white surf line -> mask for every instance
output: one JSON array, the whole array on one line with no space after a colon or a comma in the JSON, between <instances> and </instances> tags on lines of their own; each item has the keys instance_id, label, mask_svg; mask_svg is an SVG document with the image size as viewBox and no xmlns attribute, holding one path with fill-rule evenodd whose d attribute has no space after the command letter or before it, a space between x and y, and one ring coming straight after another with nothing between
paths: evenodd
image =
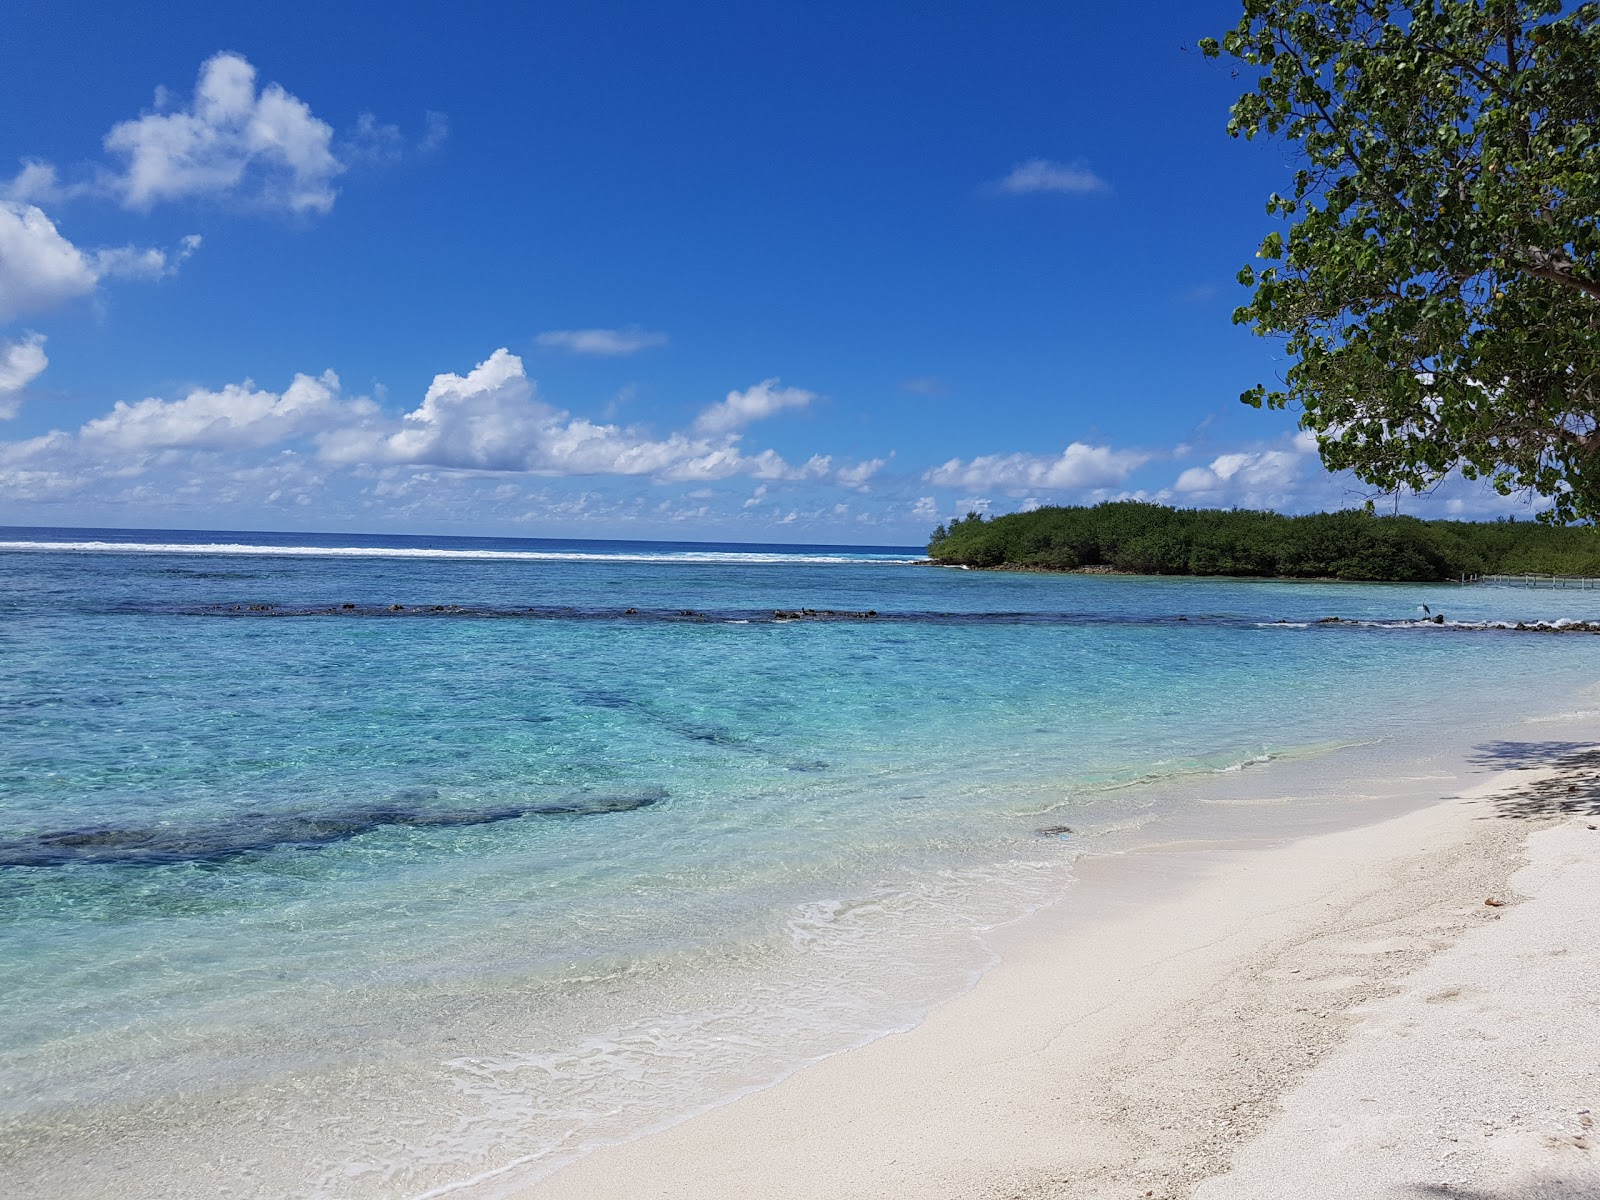
<instances>
[{"instance_id":1,"label":"white surf line","mask_svg":"<svg viewBox=\"0 0 1600 1200\"><path fill-rule=\"evenodd\" d=\"M13 541L0 543L0 552L51 552L284 557L419 558L518 561L672 562L717 564L905 565L923 561L910 555L898 558L865 556L725 551L602 552L463 549L424 547L365 547L277 546L235 543L186 544L182 543L61 542Z\"/></svg>"}]
</instances>

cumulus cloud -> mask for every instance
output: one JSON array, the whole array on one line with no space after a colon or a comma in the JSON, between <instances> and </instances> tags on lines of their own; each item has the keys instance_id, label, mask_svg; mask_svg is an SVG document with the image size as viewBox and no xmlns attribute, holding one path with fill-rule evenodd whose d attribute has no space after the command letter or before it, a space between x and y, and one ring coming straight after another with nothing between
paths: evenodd
<instances>
[{"instance_id":1,"label":"cumulus cloud","mask_svg":"<svg viewBox=\"0 0 1600 1200\"><path fill-rule=\"evenodd\" d=\"M1065 164L1042 158L1035 158L1016 165L1009 174L990 186L997 193L1011 195L1046 193L1075 194L1089 194L1110 191L1109 184L1083 163Z\"/></svg>"},{"instance_id":2,"label":"cumulus cloud","mask_svg":"<svg viewBox=\"0 0 1600 1200\"><path fill-rule=\"evenodd\" d=\"M115 125L103 141L107 150L125 160L125 169L108 182L129 208L146 209L161 201L231 192L265 207L299 213L322 213L331 209L337 194L332 182L345 168L332 151L332 127L313 115L308 105L274 82L257 89L255 68L241 55L222 51L203 63L190 105L173 112L155 111Z\"/></svg>"},{"instance_id":3,"label":"cumulus cloud","mask_svg":"<svg viewBox=\"0 0 1600 1200\"><path fill-rule=\"evenodd\" d=\"M28 158L10 180L0 180L0 200L44 205L83 195L111 196L135 210L148 210L159 202L209 196L227 196L246 206L299 214L328 212L338 196L333 182L352 165L386 164L436 151L448 139L448 119L440 112L426 111L422 131L413 139L369 112L361 113L341 138L302 101L275 82L258 88L256 67L236 52L218 52L202 64L190 101L175 109L168 89L157 87L152 111L114 125L102 141L119 166L101 168L87 178L64 184L53 164Z\"/></svg>"},{"instance_id":4,"label":"cumulus cloud","mask_svg":"<svg viewBox=\"0 0 1600 1200\"><path fill-rule=\"evenodd\" d=\"M924 474L924 480L932 484L973 489L1007 488L1026 489L1067 489L1106 486L1119 483L1154 456L1142 452L1121 450L1073 442L1057 457L1020 453L980 456L966 462L954 458Z\"/></svg>"},{"instance_id":5,"label":"cumulus cloud","mask_svg":"<svg viewBox=\"0 0 1600 1200\"><path fill-rule=\"evenodd\" d=\"M0 323L92 293L103 278L154 279L168 275L201 244L198 234L185 237L176 251L128 246L86 252L69 242L39 207L14 201L0 201Z\"/></svg>"},{"instance_id":6,"label":"cumulus cloud","mask_svg":"<svg viewBox=\"0 0 1600 1200\"><path fill-rule=\"evenodd\" d=\"M1315 439L1309 432L1301 432L1290 437L1282 447L1233 452L1216 456L1209 465L1185 469L1173 485L1174 492L1188 497L1237 500L1280 495L1295 487L1302 477L1303 469L1316 453Z\"/></svg>"},{"instance_id":7,"label":"cumulus cloud","mask_svg":"<svg viewBox=\"0 0 1600 1200\"><path fill-rule=\"evenodd\" d=\"M89 257L98 279L156 280L174 274L179 264L191 256L202 244L201 235L188 235L181 239L177 248L171 252L156 248L126 246L96 250Z\"/></svg>"},{"instance_id":8,"label":"cumulus cloud","mask_svg":"<svg viewBox=\"0 0 1600 1200\"><path fill-rule=\"evenodd\" d=\"M19 410L23 391L32 380L42 373L49 363L43 348L45 340L43 335L32 333L18 341L0 340L0 420L14 417Z\"/></svg>"},{"instance_id":9,"label":"cumulus cloud","mask_svg":"<svg viewBox=\"0 0 1600 1200\"><path fill-rule=\"evenodd\" d=\"M49 163L35 160L25 160L17 175L0 185L0 199L33 204L49 203L63 198L65 192L58 179L55 167Z\"/></svg>"},{"instance_id":10,"label":"cumulus cloud","mask_svg":"<svg viewBox=\"0 0 1600 1200\"><path fill-rule=\"evenodd\" d=\"M654 437L636 428L592 421L556 409L539 399L520 358L502 347L464 376L451 373L437 375L419 407L395 421L376 420L330 432L319 439L324 457L343 464L374 463L403 464L471 470L523 472L556 476L591 475L642 476L664 481L709 481L739 475L772 480L826 480L837 474L829 456L816 456L794 465L772 450L747 453L727 426L715 435L705 431Z\"/></svg>"},{"instance_id":11,"label":"cumulus cloud","mask_svg":"<svg viewBox=\"0 0 1600 1200\"><path fill-rule=\"evenodd\" d=\"M93 291L99 279L87 257L58 232L54 224L39 207L12 201L0 202L0 322L11 320L23 313L41 310Z\"/></svg>"},{"instance_id":12,"label":"cumulus cloud","mask_svg":"<svg viewBox=\"0 0 1600 1200\"><path fill-rule=\"evenodd\" d=\"M833 474L836 480L841 486L864 489L867 482L887 463L885 458L875 458L847 467L840 468Z\"/></svg>"},{"instance_id":13,"label":"cumulus cloud","mask_svg":"<svg viewBox=\"0 0 1600 1200\"><path fill-rule=\"evenodd\" d=\"M320 432L376 412L376 406L363 398L341 399L339 378L330 370L315 378L299 373L281 394L259 389L248 381L216 390L196 389L178 400L148 398L135 403L118 402L110 413L86 423L79 432L80 439L106 449L138 453L167 449L236 450L267 447L297 436Z\"/></svg>"},{"instance_id":14,"label":"cumulus cloud","mask_svg":"<svg viewBox=\"0 0 1600 1200\"><path fill-rule=\"evenodd\" d=\"M666 345L669 340L666 334L644 330L636 326L623 329L597 329L553 330L540 333L535 341L541 347L565 350L573 354L603 356L628 356L643 350Z\"/></svg>"},{"instance_id":15,"label":"cumulus cloud","mask_svg":"<svg viewBox=\"0 0 1600 1200\"><path fill-rule=\"evenodd\" d=\"M730 391L724 400L705 409L695 421L695 429L707 434L725 434L741 429L751 422L771 415L784 409L804 407L817 398L815 394L800 388L780 388L778 379L772 377L743 391Z\"/></svg>"},{"instance_id":16,"label":"cumulus cloud","mask_svg":"<svg viewBox=\"0 0 1600 1200\"><path fill-rule=\"evenodd\" d=\"M518 357L501 348L466 374L440 373L413 410L398 414L366 398L343 396L336 374L298 375L280 393L245 382L123 403L76 429L0 444L0 497L25 506L89 501L155 512L187 513L204 509L209 495L220 505L275 506L316 502L350 516L349 502L393 520L450 510L465 520L485 506L523 505L527 484L503 478L508 474L574 481L582 477L611 477L608 488L626 490L625 479L646 479L657 485L687 484L692 490L670 503L685 520L707 516L707 503L731 494L704 486L739 476L757 483L748 509L773 498L769 486L821 485L859 487L882 463L838 464L824 454L794 463L770 449L746 450L736 432L713 436L688 430L657 436L638 428L598 422L556 409L541 398ZM31 337L0 359L0 384L19 387L42 368L42 338ZM538 519L571 516L558 498ZM616 501L636 515L643 513L641 496ZM626 515L612 504L607 520ZM742 511L733 498L727 519Z\"/></svg>"}]
</instances>

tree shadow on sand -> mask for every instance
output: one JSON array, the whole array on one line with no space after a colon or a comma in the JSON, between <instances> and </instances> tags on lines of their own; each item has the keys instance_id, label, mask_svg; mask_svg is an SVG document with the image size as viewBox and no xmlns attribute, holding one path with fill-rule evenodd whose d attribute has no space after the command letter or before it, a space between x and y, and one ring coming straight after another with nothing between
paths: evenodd
<instances>
[{"instance_id":1,"label":"tree shadow on sand","mask_svg":"<svg viewBox=\"0 0 1600 1200\"><path fill-rule=\"evenodd\" d=\"M1600 816L1600 747L1591 743L1496 741L1477 747L1471 759L1475 764L1502 771L1547 768L1551 773L1529 781L1520 781L1488 798L1497 816L1522 819L1543 818L1574 814Z\"/></svg>"},{"instance_id":2,"label":"tree shadow on sand","mask_svg":"<svg viewBox=\"0 0 1600 1200\"><path fill-rule=\"evenodd\" d=\"M1538 1179L1507 1190L1486 1191L1475 1188L1445 1185L1418 1185L1412 1189L1413 1195L1430 1200L1600 1200L1600 1193L1592 1186L1583 1182L1558 1179Z\"/></svg>"}]
</instances>

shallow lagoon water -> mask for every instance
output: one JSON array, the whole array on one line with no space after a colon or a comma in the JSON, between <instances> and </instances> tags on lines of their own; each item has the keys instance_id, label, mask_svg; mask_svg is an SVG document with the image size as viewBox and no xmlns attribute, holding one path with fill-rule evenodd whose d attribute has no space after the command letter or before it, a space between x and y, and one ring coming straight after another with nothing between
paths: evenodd
<instances>
[{"instance_id":1,"label":"shallow lagoon water","mask_svg":"<svg viewBox=\"0 0 1600 1200\"><path fill-rule=\"evenodd\" d=\"M1594 708L1600 638L1426 626L1316 626L1325 615L1409 624L1424 603L1456 620L1600 618L1600 593L1478 588L990 574L911 566L913 551L0 529L0 863L0 1096L19 1161L43 1195L95 1195L95 1179L136 1177L207 1130L203 1168L216 1194L364 1196L494 1192L581 1152L776 1078L799 1064L910 1023L989 964L982 932L1060 894L1076 854L1111 845L1154 815L1210 798L1218 781L1324 761L1367 765L1459 752L1503 733L1509 719ZM772 620L773 611L877 612L871 619Z\"/></svg>"}]
</instances>

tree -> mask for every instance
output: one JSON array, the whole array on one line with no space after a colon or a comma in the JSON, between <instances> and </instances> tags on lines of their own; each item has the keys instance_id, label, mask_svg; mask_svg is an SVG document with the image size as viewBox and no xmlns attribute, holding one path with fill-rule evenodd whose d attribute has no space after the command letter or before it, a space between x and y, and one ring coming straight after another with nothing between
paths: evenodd
<instances>
[{"instance_id":1,"label":"tree","mask_svg":"<svg viewBox=\"0 0 1600 1200\"><path fill-rule=\"evenodd\" d=\"M1200 46L1210 58L1226 53L1261 71L1255 87L1233 106L1228 129L1235 136L1277 135L1298 143L1303 160L1288 195L1272 194L1266 208L1289 223L1287 233L1271 231L1239 280L1255 291L1233 320L1285 341L1292 363L1277 390L1258 385L1240 398L1255 407L1296 408L1330 469L1346 468L1383 491L1426 490L1453 470L1489 481L1502 495L1527 490L1553 501L1543 518L1563 522L1600 515L1600 3L1583 3L1565 14L1560 0L1247 0L1237 28Z\"/></svg>"}]
</instances>

